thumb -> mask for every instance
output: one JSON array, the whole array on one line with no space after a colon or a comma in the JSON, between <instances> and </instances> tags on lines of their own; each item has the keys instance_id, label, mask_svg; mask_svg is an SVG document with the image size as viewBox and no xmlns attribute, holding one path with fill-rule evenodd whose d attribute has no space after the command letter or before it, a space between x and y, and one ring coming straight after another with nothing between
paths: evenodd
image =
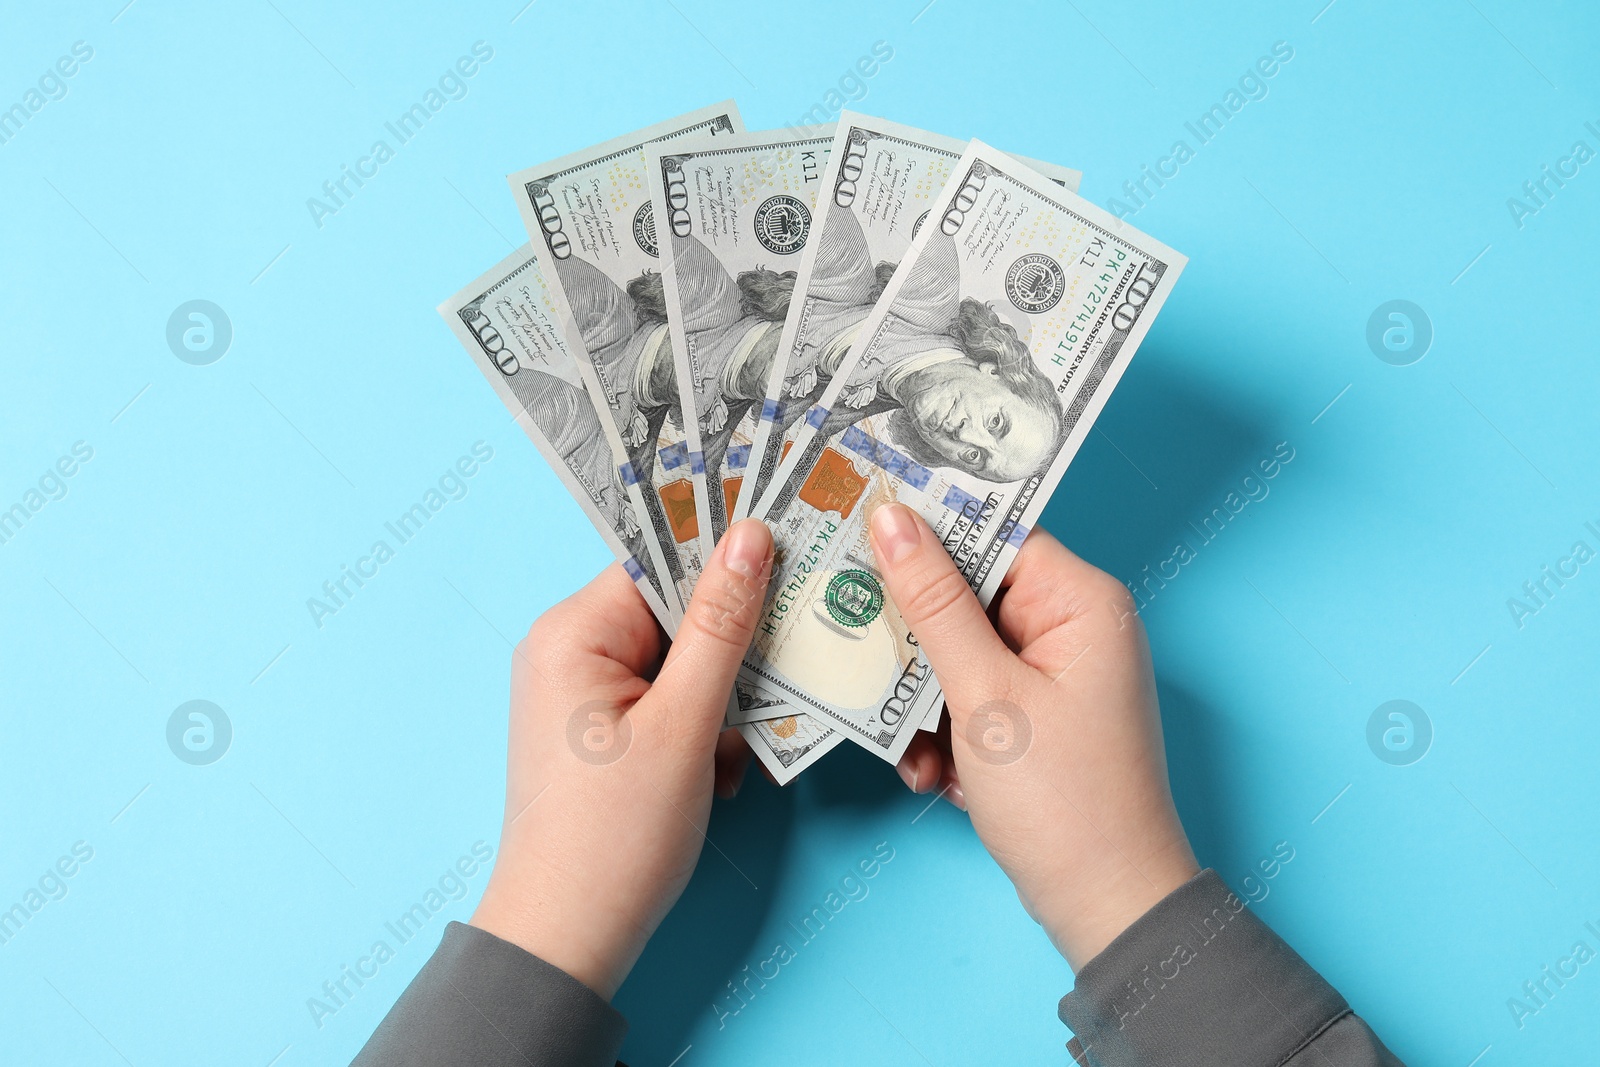
<instances>
[{"instance_id":1,"label":"thumb","mask_svg":"<svg viewBox=\"0 0 1600 1067\"><path fill-rule=\"evenodd\" d=\"M1005 687L1011 657L965 579L931 529L915 512L900 503L880 507L871 518L871 531L874 551L897 609L931 663L956 718Z\"/></svg>"},{"instance_id":2,"label":"thumb","mask_svg":"<svg viewBox=\"0 0 1600 1067\"><path fill-rule=\"evenodd\" d=\"M713 737L723 719L735 676L753 637L771 572L773 543L770 531L761 520L750 518L732 525L707 560L672 647L651 691L660 694L673 717L687 717L695 736Z\"/></svg>"}]
</instances>

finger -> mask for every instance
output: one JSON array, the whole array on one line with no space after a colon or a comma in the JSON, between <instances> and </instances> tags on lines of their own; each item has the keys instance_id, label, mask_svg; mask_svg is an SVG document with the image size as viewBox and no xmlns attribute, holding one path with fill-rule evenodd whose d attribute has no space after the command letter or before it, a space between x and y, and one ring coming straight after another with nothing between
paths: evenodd
<instances>
[{"instance_id":1,"label":"finger","mask_svg":"<svg viewBox=\"0 0 1600 1067\"><path fill-rule=\"evenodd\" d=\"M620 567L612 566L565 600L550 608L534 623L512 654L513 684L524 684L517 679L536 678L550 700L574 706L597 699L620 714L631 708L648 687L643 677L659 656L661 634L647 605Z\"/></svg>"},{"instance_id":2,"label":"finger","mask_svg":"<svg viewBox=\"0 0 1600 1067\"><path fill-rule=\"evenodd\" d=\"M733 683L760 616L766 585L770 577L773 546L770 531L760 519L745 519L729 528L706 563L675 640L652 690L651 707L669 709L666 713L696 738L712 739L722 722Z\"/></svg>"},{"instance_id":3,"label":"finger","mask_svg":"<svg viewBox=\"0 0 1600 1067\"><path fill-rule=\"evenodd\" d=\"M575 648L616 661L636 675L645 675L660 656L660 631L653 614L634 583L619 564L612 564L551 612L556 638L572 641Z\"/></svg>"},{"instance_id":4,"label":"finger","mask_svg":"<svg viewBox=\"0 0 1600 1067\"><path fill-rule=\"evenodd\" d=\"M715 794L724 799L731 799L737 795L753 754L751 749L737 729L726 729L718 736L715 757Z\"/></svg>"},{"instance_id":5,"label":"finger","mask_svg":"<svg viewBox=\"0 0 1600 1067\"><path fill-rule=\"evenodd\" d=\"M964 812L968 808L959 775L959 768L951 753L947 718L940 737L920 731L909 745L897 768L902 778L913 792L918 794L935 793L935 799L945 799Z\"/></svg>"},{"instance_id":6,"label":"finger","mask_svg":"<svg viewBox=\"0 0 1600 1067\"><path fill-rule=\"evenodd\" d=\"M871 518L873 548L891 595L905 623L918 640L954 708L969 708L995 694L1016 662L995 631L968 584L927 524L905 505L895 504L880 507Z\"/></svg>"},{"instance_id":7,"label":"finger","mask_svg":"<svg viewBox=\"0 0 1600 1067\"><path fill-rule=\"evenodd\" d=\"M1104 572L1078 557L1042 528L1035 528L1026 538L1002 584L1007 590L999 606L998 620L1002 633L1017 647L1028 647L1047 633L1097 609L1118 610L1123 601L1121 585Z\"/></svg>"},{"instance_id":8,"label":"finger","mask_svg":"<svg viewBox=\"0 0 1600 1067\"><path fill-rule=\"evenodd\" d=\"M913 793L922 794L935 788L943 773L943 759L933 735L918 730L897 765L898 774Z\"/></svg>"},{"instance_id":9,"label":"finger","mask_svg":"<svg viewBox=\"0 0 1600 1067\"><path fill-rule=\"evenodd\" d=\"M954 761L946 767L946 772L940 783L939 796L948 801L960 810L965 812L969 809Z\"/></svg>"},{"instance_id":10,"label":"finger","mask_svg":"<svg viewBox=\"0 0 1600 1067\"><path fill-rule=\"evenodd\" d=\"M937 731L934 735L936 746L942 757L941 767L942 771L938 787L941 795L963 811L967 810L966 802L959 778L959 769L953 754L951 733L952 725L950 717L947 713L942 717Z\"/></svg>"},{"instance_id":11,"label":"finger","mask_svg":"<svg viewBox=\"0 0 1600 1067\"><path fill-rule=\"evenodd\" d=\"M1032 584L1042 572L1053 572L1070 584L1081 585L1088 584L1105 575L1104 571L1078 556L1042 527L1035 527L1028 535L1002 582L1003 586Z\"/></svg>"}]
</instances>

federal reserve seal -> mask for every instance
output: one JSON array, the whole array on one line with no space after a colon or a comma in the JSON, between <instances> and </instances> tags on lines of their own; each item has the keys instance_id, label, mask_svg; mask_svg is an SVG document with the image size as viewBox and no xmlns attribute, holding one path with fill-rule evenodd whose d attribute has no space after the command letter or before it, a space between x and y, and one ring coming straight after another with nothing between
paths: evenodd
<instances>
[{"instance_id":1,"label":"federal reserve seal","mask_svg":"<svg viewBox=\"0 0 1600 1067\"><path fill-rule=\"evenodd\" d=\"M1035 314L1050 310L1058 303L1064 293L1065 277L1063 269L1052 257L1038 253L1030 253L1019 258L1007 272L1005 287L1009 299L1020 310Z\"/></svg>"},{"instance_id":2,"label":"federal reserve seal","mask_svg":"<svg viewBox=\"0 0 1600 1067\"><path fill-rule=\"evenodd\" d=\"M632 226L633 237L640 248L653 258L659 258L659 254L651 200L646 200L640 206L634 216Z\"/></svg>"},{"instance_id":3,"label":"federal reserve seal","mask_svg":"<svg viewBox=\"0 0 1600 1067\"><path fill-rule=\"evenodd\" d=\"M840 572L830 579L824 594L825 606L832 619L843 626L854 628L865 627L879 616L885 604L885 595L879 580L868 571L853 569Z\"/></svg>"},{"instance_id":4,"label":"federal reserve seal","mask_svg":"<svg viewBox=\"0 0 1600 1067\"><path fill-rule=\"evenodd\" d=\"M788 255L803 249L811 220L810 211L799 199L786 195L775 195L763 202L754 214L754 228L757 239L767 250L780 255Z\"/></svg>"}]
</instances>

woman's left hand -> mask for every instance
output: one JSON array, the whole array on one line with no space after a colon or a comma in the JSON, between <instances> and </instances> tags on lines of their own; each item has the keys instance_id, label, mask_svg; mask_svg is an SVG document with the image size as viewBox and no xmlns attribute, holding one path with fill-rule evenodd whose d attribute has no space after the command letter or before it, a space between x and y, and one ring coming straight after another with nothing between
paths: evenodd
<instances>
[{"instance_id":1,"label":"woman's left hand","mask_svg":"<svg viewBox=\"0 0 1600 1067\"><path fill-rule=\"evenodd\" d=\"M772 561L772 538L764 524L751 518L732 526L711 555L672 647L661 663L661 632L633 584L617 565L538 619L513 656L506 807L498 861L471 923L521 947L574 976L607 999L615 993L654 931L684 890L700 855L714 789L726 797L736 791L750 754L735 731L720 732L733 682L760 615Z\"/></svg>"}]
</instances>

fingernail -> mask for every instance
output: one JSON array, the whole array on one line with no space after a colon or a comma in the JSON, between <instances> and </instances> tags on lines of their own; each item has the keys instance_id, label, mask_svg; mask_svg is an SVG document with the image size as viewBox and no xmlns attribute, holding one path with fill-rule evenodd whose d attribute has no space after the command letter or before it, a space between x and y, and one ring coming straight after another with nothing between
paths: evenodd
<instances>
[{"instance_id":1,"label":"fingernail","mask_svg":"<svg viewBox=\"0 0 1600 1067\"><path fill-rule=\"evenodd\" d=\"M968 810L966 799L963 791L959 783L952 783L948 788L945 794L946 798L960 810L964 812Z\"/></svg>"},{"instance_id":2,"label":"fingernail","mask_svg":"<svg viewBox=\"0 0 1600 1067\"><path fill-rule=\"evenodd\" d=\"M898 562L917 546L920 540L919 524L910 509L900 504L891 504L877 509L872 518L871 527L876 549L882 558L889 564Z\"/></svg>"},{"instance_id":3,"label":"fingernail","mask_svg":"<svg viewBox=\"0 0 1600 1067\"><path fill-rule=\"evenodd\" d=\"M746 578L754 578L763 571L771 542L770 531L761 519L749 518L734 524L724 537L726 544L724 562L732 570Z\"/></svg>"},{"instance_id":4,"label":"fingernail","mask_svg":"<svg viewBox=\"0 0 1600 1067\"><path fill-rule=\"evenodd\" d=\"M916 769L907 761L902 761L896 764L897 771L905 784L914 794L917 790L917 781L918 775Z\"/></svg>"}]
</instances>

